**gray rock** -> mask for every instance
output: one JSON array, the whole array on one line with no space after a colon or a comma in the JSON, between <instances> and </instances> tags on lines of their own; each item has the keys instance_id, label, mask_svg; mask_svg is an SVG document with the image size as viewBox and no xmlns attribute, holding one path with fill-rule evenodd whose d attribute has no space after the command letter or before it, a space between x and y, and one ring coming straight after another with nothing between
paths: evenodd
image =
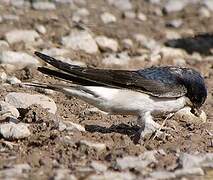
<instances>
[{"instance_id":1,"label":"gray rock","mask_svg":"<svg viewBox=\"0 0 213 180\"><path fill-rule=\"evenodd\" d=\"M96 161L92 161L90 165L94 170L95 168L95 171L100 172L105 172L107 170L107 166L104 164L100 162Z\"/></svg>"},{"instance_id":2,"label":"gray rock","mask_svg":"<svg viewBox=\"0 0 213 180\"><path fill-rule=\"evenodd\" d=\"M85 132L85 128L79 124L71 122L72 121L63 121L59 123L59 130L61 131L65 130L69 131L73 131L77 130L78 131Z\"/></svg>"},{"instance_id":3,"label":"gray rock","mask_svg":"<svg viewBox=\"0 0 213 180\"><path fill-rule=\"evenodd\" d=\"M105 36L97 36L95 39L97 44L102 51L112 51L116 52L118 50L118 46L119 46L117 41L111 38L109 38Z\"/></svg>"},{"instance_id":4,"label":"gray rock","mask_svg":"<svg viewBox=\"0 0 213 180\"><path fill-rule=\"evenodd\" d=\"M46 96L37 94L33 95L25 93L21 93L11 92L12 93L8 93L5 98L5 101L14 106L17 108L23 108L25 109L30 106L34 104L36 104L40 105L48 110L48 112L55 114L57 109L57 107L54 101L50 98Z\"/></svg>"},{"instance_id":5,"label":"gray rock","mask_svg":"<svg viewBox=\"0 0 213 180\"><path fill-rule=\"evenodd\" d=\"M17 78L13 76L11 77L7 77L6 82L12 85L17 84L21 84L21 81Z\"/></svg>"},{"instance_id":6,"label":"gray rock","mask_svg":"<svg viewBox=\"0 0 213 180\"><path fill-rule=\"evenodd\" d=\"M41 2L33 2L32 7L36 10L55 10L56 8L55 4L50 2L45 2L39 1Z\"/></svg>"},{"instance_id":7,"label":"gray rock","mask_svg":"<svg viewBox=\"0 0 213 180\"><path fill-rule=\"evenodd\" d=\"M15 107L8 103L3 101L0 101L0 110L1 116L5 116L6 117L11 116L17 118L19 117L19 112Z\"/></svg>"},{"instance_id":8,"label":"gray rock","mask_svg":"<svg viewBox=\"0 0 213 180\"><path fill-rule=\"evenodd\" d=\"M117 19L116 18L113 14L106 12L102 14L101 13L101 17L100 15L102 21L103 21L104 24L107 24L116 22Z\"/></svg>"},{"instance_id":9,"label":"gray rock","mask_svg":"<svg viewBox=\"0 0 213 180\"><path fill-rule=\"evenodd\" d=\"M98 152L104 151L106 148L106 144L100 143L96 143L85 140L80 140L80 144L83 145L84 145L90 148L94 149Z\"/></svg>"},{"instance_id":10,"label":"gray rock","mask_svg":"<svg viewBox=\"0 0 213 180\"><path fill-rule=\"evenodd\" d=\"M136 179L135 175L131 174L133 173L125 172L117 172L108 171L104 172L104 174L97 175L97 174L94 175L90 175L87 179L88 180L134 180Z\"/></svg>"},{"instance_id":11,"label":"gray rock","mask_svg":"<svg viewBox=\"0 0 213 180\"><path fill-rule=\"evenodd\" d=\"M0 52L0 64L9 64L14 65L17 70L20 69L21 69L27 66L37 66L39 65L39 61L35 58L31 56L26 53L22 52L8 51L2 51L4 52Z\"/></svg>"},{"instance_id":12,"label":"gray rock","mask_svg":"<svg viewBox=\"0 0 213 180\"><path fill-rule=\"evenodd\" d=\"M75 50L82 50L88 53L93 54L98 52L98 47L96 43L91 34L86 31L72 31L69 36L62 37L62 44L69 48L71 48Z\"/></svg>"},{"instance_id":13,"label":"gray rock","mask_svg":"<svg viewBox=\"0 0 213 180\"><path fill-rule=\"evenodd\" d=\"M115 161L117 162L117 166L123 170L123 169L134 168L140 171L141 170L148 166L148 165L152 163L157 162L156 158L155 157L155 153L156 155L157 151L146 151L148 152L144 152L142 155L138 156L128 156L121 158L119 158Z\"/></svg>"},{"instance_id":14,"label":"gray rock","mask_svg":"<svg viewBox=\"0 0 213 180\"><path fill-rule=\"evenodd\" d=\"M164 6L164 10L166 13L177 12L183 10L187 4L187 1L185 0L168 0L166 4Z\"/></svg>"},{"instance_id":15,"label":"gray rock","mask_svg":"<svg viewBox=\"0 0 213 180\"><path fill-rule=\"evenodd\" d=\"M108 2L109 4L114 6L120 10L124 11L132 9L132 5L130 1L131 0L108 0Z\"/></svg>"},{"instance_id":16,"label":"gray rock","mask_svg":"<svg viewBox=\"0 0 213 180\"><path fill-rule=\"evenodd\" d=\"M210 10L213 11L213 1L211 0L203 0L203 4Z\"/></svg>"},{"instance_id":17,"label":"gray rock","mask_svg":"<svg viewBox=\"0 0 213 180\"><path fill-rule=\"evenodd\" d=\"M37 39L39 38L39 34L36 31L32 30L13 30L11 31L10 31L5 34L5 38L9 44L11 44L15 43L22 42L28 43L33 42Z\"/></svg>"},{"instance_id":18,"label":"gray rock","mask_svg":"<svg viewBox=\"0 0 213 180\"><path fill-rule=\"evenodd\" d=\"M120 65L118 66L128 65L128 64L130 60L130 58L127 52L121 52L123 53L114 54L110 54L106 57L103 59L103 64L106 65Z\"/></svg>"},{"instance_id":19,"label":"gray rock","mask_svg":"<svg viewBox=\"0 0 213 180\"><path fill-rule=\"evenodd\" d=\"M0 133L4 138L9 140L18 139L22 139L30 136L31 134L28 128L28 125L23 123L20 123L16 124L18 123L8 122L10 123L0 124Z\"/></svg>"}]
</instances>

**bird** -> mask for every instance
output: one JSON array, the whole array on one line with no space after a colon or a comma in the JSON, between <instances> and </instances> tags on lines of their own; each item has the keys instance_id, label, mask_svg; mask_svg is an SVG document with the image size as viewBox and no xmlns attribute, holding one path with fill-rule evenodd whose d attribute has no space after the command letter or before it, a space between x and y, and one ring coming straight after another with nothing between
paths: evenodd
<instances>
[{"instance_id":1,"label":"bird","mask_svg":"<svg viewBox=\"0 0 213 180\"><path fill-rule=\"evenodd\" d=\"M191 107L191 112L198 116L199 116L201 107L204 103L207 97L207 88L205 84L204 79L199 72L191 68L172 66L154 66L147 68L135 70L122 70L106 69L87 67L82 67L77 65L73 65L56 59L40 52L35 51L35 55L48 64L52 65L55 68L39 67L38 70L46 75L55 77L68 82L67 84L54 84L32 83L26 83L27 85L50 89L61 92L67 95L76 97L86 102L111 115L132 115L137 116L137 125L140 127L137 133L142 138L151 131L155 131L160 128L160 124L154 121L155 114L167 114L174 113L187 106Z\"/></svg>"}]
</instances>

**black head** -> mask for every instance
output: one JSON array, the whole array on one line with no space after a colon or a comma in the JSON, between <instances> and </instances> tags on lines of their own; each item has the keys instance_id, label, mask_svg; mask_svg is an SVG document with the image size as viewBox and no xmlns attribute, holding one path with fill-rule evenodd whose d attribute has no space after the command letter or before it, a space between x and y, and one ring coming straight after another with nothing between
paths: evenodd
<instances>
[{"instance_id":1,"label":"black head","mask_svg":"<svg viewBox=\"0 0 213 180\"><path fill-rule=\"evenodd\" d=\"M186 95L190 100L192 103L193 108L198 109L203 105L207 97L207 89L205 85L204 79L203 78L200 74L200 73L194 70L195 69L184 68L182 72L183 74L182 78L181 78L184 84L187 89L187 93Z\"/></svg>"}]
</instances>

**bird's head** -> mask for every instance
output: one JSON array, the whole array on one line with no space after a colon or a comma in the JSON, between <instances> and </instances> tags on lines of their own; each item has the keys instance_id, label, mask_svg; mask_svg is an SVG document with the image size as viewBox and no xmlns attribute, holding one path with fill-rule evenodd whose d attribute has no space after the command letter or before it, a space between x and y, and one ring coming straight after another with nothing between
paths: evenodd
<instances>
[{"instance_id":1,"label":"bird's head","mask_svg":"<svg viewBox=\"0 0 213 180\"><path fill-rule=\"evenodd\" d=\"M187 68L183 70L182 80L184 84L187 89L187 93L186 96L190 99L191 103L192 110L191 112L197 116L199 116L201 111L200 112L200 108L204 103L207 97L207 89L205 85L204 78L200 75L201 74L193 69L189 69Z\"/></svg>"}]
</instances>

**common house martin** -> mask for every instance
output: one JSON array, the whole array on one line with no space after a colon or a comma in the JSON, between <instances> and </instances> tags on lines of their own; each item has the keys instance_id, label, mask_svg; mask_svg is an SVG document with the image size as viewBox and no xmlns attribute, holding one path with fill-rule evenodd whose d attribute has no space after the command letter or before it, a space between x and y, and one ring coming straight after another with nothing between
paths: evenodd
<instances>
[{"instance_id":1,"label":"common house martin","mask_svg":"<svg viewBox=\"0 0 213 180\"><path fill-rule=\"evenodd\" d=\"M27 85L50 89L57 91L79 98L88 103L110 114L129 115L133 115L137 116L137 123L140 127L138 134L143 138L148 132L157 130L160 126L153 118L155 114L167 114L176 112L186 106L190 106L194 114L198 116L200 111L200 108L206 100L207 94L207 89L205 85L204 80L200 73L190 68L185 68L172 66L156 67L152 67L133 71L127 70L98 69L89 67L82 67L64 62L39 52L35 52L36 57L37 56L47 63L58 69L52 69L44 67L39 67L38 70L43 73L64 80L72 82L72 83L64 85L33 83L28 83Z\"/></svg>"}]
</instances>

